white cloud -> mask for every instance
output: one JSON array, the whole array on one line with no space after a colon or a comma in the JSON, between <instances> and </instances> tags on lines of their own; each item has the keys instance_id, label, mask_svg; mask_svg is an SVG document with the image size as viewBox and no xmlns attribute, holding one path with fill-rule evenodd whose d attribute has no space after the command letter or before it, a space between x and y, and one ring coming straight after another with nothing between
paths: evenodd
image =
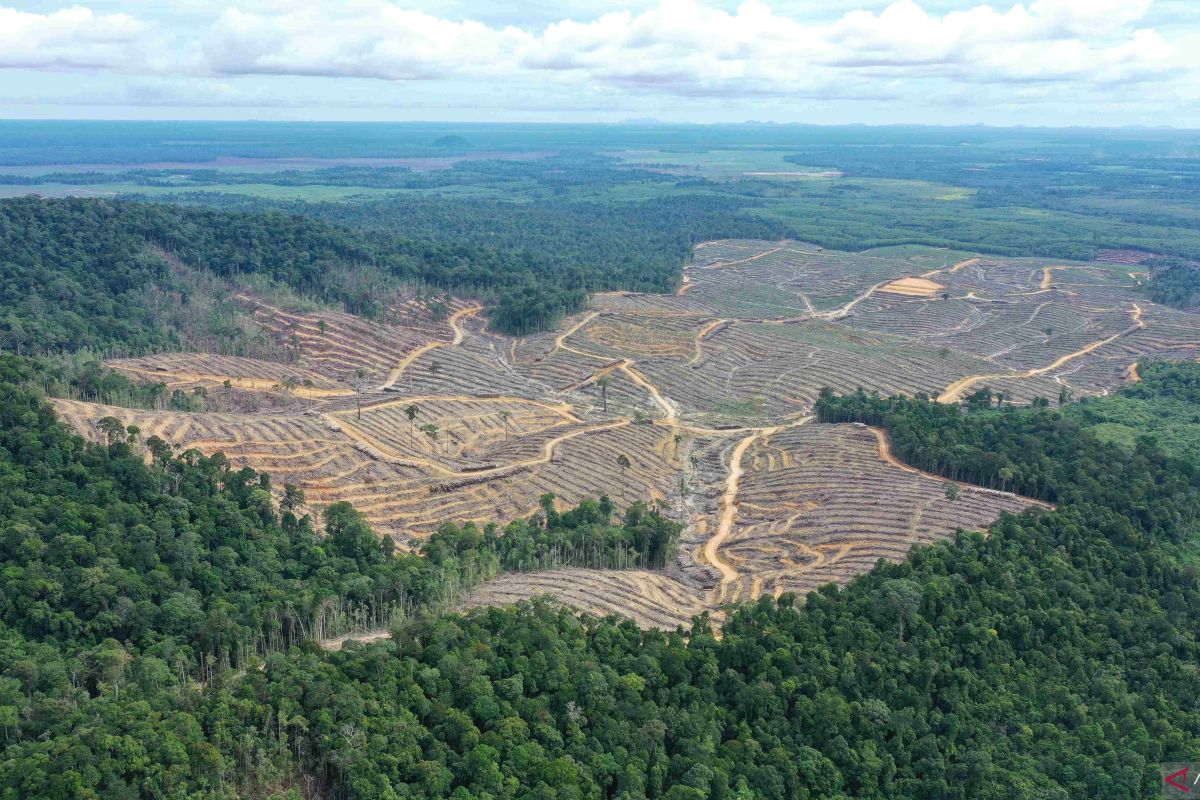
<instances>
[{"instance_id":1,"label":"white cloud","mask_svg":"<svg viewBox=\"0 0 1200 800\"><path fill-rule=\"evenodd\" d=\"M216 73L344 76L407 80L465 77L500 79L538 74L586 83L684 95L703 94L855 95L877 93L879 79L934 77L962 83L1053 81L1104 83L1147 80L1179 67L1169 43L1153 30L1136 30L1153 0L1043 0L1001 8L987 5L935 15L913 0L898 0L880 11L853 10L831 23L813 23L779 14L761 0L749 0L730 12L690 0L665 0L641 12L617 11L583 22L567 19L534 31L440 18L380 0L363 0L331 11L326 5L223 12L204 42L209 65Z\"/></svg>"},{"instance_id":2,"label":"white cloud","mask_svg":"<svg viewBox=\"0 0 1200 800\"><path fill-rule=\"evenodd\" d=\"M97 15L88 7L75 6L46 14L30 13L11 8L0 7L0 68L78 69L119 68L138 58L138 53L151 44L151 25L123 13Z\"/></svg>"},{"instance_id":3,"label":"white cloud","mask_svg":"<svg viewBox=\"0 0 1200 800\"><path fill-rule=\"evenodd\" d=\"M1199 76L1200 54L1177 30L1156 30L1149 21L1155 0L1000 0L935 14L924 0L895 0L885 7L867 0L856 10L804 16L798 10L785 14L763 0L749 0L732 9L712 5L713 0L630 0L623 11L595 12L612 4L587 1L588 16L527 27L482 21L446 16L465 2L425 0L422 11L388 0L243 0L238 6L206 13L203 4L188 2L188 25L156 24L152 4L137 4L145 19L122 13L98 13L82 5L43 14L0 8L0 68L89 69L164 76L206 76L223 79L286 76L373 79L401 82L469 81L510 93L517 85L575 100L587 92L596 96L761 97L867 100L914 98L922 102L953 101L985 86L991 95L1007 84L1010 100L1027 96L1020 87L1054 85L1063 96L1109 98L1120 87L1178 97Z\"/></svg>"},{"instance_id":4,"label":"white cloud","mask_svg":"<svg viewBox=\"0 0 1200 800\"><path fill-rule=\"evenodd\" d=\"M280 8L277 12L228 10L223 12L204 41L203 51L213 71L228 74L275 74L368 77L395 80L443 78L470 70L504 72L513 69L511 53L532 41L534 36L514 27L496 29L474 21L456 22L382 2L354 4L331 12L319 6Z\"/></svg>"}]
</instances>

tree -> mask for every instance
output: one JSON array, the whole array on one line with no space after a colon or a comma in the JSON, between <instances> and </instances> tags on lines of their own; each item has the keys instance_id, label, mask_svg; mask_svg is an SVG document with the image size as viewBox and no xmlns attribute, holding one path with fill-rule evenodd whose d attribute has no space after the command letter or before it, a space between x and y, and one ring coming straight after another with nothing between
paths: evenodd
<instances>
[{"instance_id":1,"label":"tree","mask_svg":"<svg viewBox=\"0 0 1200 800\"><path fill-rule=\"evenodd\" d=\"M119 642L109 639L94 651L94 658L99 679L113 689L115 700L120 701L120 689L124 682L126 669L132 659L132 657Z\"/></svg>"},{"instance_id":2,"label":"tree","mask_svg":"<svg viewBox=\"0 0 1200 800\"><path fill-rule=\"evenodd\" d=\"M944 485L944 494L947 500L954 501L958 500L960 496L960 490L958 484L953 481L946 481Z\"/></svg>"},{"instance_id":3,"label":"tree","mask_svg":"<svg viewBox=\"0 0 1200 800\"><path fill-rule=\"evenodd\" d=\"M509 424L511 413L508 409L504 409L499 412L499 415L503 424L505 436L505 440L507 443L509 436Z\"/></svg>"},{"instance_id":4,"label":"tree","mask_svg":"<svg viewBox=\"0 0 1200 800\"><path fill-rule=\"evenodd\" d=\"M602 396L603 411L607 413L607 392L612 380L606 375L596 379L596 385L600 388Z\"/></svg>"},{"instance_id":5,"label":"tree","mask_svg":"<svg viewBox=\"0 0 1200 800\"><path fill-rule=\"evenodd\" d=\"M420 412L419 407L415 404L411 404L403 410L410 423L410 435L415 437L415 420L418 416Z\"/></svg>"},{"instance_id":6,"label":"tree","mask_svg":"<svg viewBox=\"0 0 1200 800\"><path fill-rule=\"evenodd\" d=\"M362 395L365 388L364 381L368 373L365 368L360 367L356 369L355 374L357 379L355 388L356 390L356 419L361 421L362 399Z\"/></svg>"},{"instance_id":7,"label":"tree","mask_svg":"<svg viewBox=\"0 0 1200 800\"><path fill-rule=\"evenodd\" d=\"M285 398L290 399L291 393L300 385L300 381L294 376L286 376L283 380L276 384L276 388L284 390L283 391Z\"/></svg>"},{"instance_id":8,"label":"tree","mask_svg":"<svg viewBox=\"0 0 1200 800\"><path fill-rule=\"evenodd\" d=\"M306 500L304 491L295 485L290 483L284 485L284 493L280 503L280 507L285 510L292 511L304 505Z\"/></svg>"},{"instance_id":9,"label":"tree","mask_svg":"<svg viewBox=\"0 0 1200 800\"><path fill-rule=\"evenodd\" d=\"M623 488L625 486L627 470L631 467L631 460L624 454L619 454L616 459L616 465L620 468L622 475Z\"/></svg>"},{"instance_id":10,"label":"tree","mask_svg":"<svg viewBox=\"0 0 1200 800\"><path fill-rule=\"evenodd\" d=\"M439 428L436 424L428 423L421 426L420 429L429 439L436 452L437 449L437 444L439 436Z\"/></svg>"},{"instance_id":11,"label":"tree","mask_svg":"<svg viewBox=\"0 0 1200 800\"><path fill-rule=\"evenodd\" d=\"M690 486L686 474L680 473L677 479L677 488L679 495L679 525L685 525L685 509L686 499L690 496L691 492Z\"/></svg>"},{"instance_id":12,"label":"tree","mask_svg":"<svg viewBox=\"0 0 1200 800\"><path fill-rule=\"evenodd\" d=\"M922 595L920 587L909 579L891 579L885 583L882 592L882 600L885 605L897 618L898 630L898 640L903 643L905 623L913 618L920 606Z\"/></svg>"},{"instance_id":13,"label":"tree","mask_svg":"<svg viewBox=\"0 0 1200 800\"><path fill-rule=\"evenodd\" d=\"M117 442L121 442L125 441L127 435L125 427L121 421L115 417L111 416L105 416L98 420L96 424L99 429L104 436L107 444L111 445Z\"/></svg>"},{"instance_id":14,"label":"tree","mask_svg":"<svg viewBox=\"0 0 1200 800\"><path fill-rule=\"evenodd\" d=\"M156 435L152 435L146 441L146 446L151 454L152 460L155 464L161 467L169 460L173 451L172 445Z\"/></svg>"}]
</instances>

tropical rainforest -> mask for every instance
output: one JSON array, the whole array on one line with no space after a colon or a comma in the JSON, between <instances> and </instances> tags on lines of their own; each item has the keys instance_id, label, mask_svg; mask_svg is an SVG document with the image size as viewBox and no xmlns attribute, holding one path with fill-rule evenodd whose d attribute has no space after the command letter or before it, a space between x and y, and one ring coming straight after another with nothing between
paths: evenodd
<instances>
[{"instance_id":1,"label":"tropical rainforest","mask_svg":"<svg viewBox=\"0 0 1200 800\"><path fill-rule=\"evenodd\" d=\"M701 800L1052 800L1157 797L1160 762L1200 760L1200 649L1193 623L1200 615L1200 366L1141 363L1141 380L1107 397L1014 409L983 390L958 407L916 397L821 393L817 420L880 426L904 462L944 478L1034 497L1047 504L878 566L845 585L730 607L718 633L705 615L677 631L640 630L630 620L584 616L547 601L455 613L469 588L501 573L559 566L662 569L674 560L682 530L653 503L618 508L603 495L563 510L549 494L531 516L503 525L446 523L415 552L399 552L350 505L335 502L314 519L302 490L104 418L101 442L85 442L55 418L48 395L133 406L163 404L162 385L135 383L100 366L101 357L183 349L254 355L226 289L236 284L381 320L380 296L399 285L469 294L487 303L489 324L512 334L549 329L600 290L673 291L695 242L726 237L795 238L846 249L918 244L1060 258L1092 258L1103 248L1135 247L1155 302L1186 308L1197 304L1194 142L1179 132L1111 132L1088 144L1064 132L910 131L903 147L892 130L634 128L361 126L351 147L335 127L299 127L281 144L257 124L61 126L6 122L3 186L47 192L111 192L105 199L5 199L0 209L0 798L215 798ZM387 156L404 162L389 167L239 172L206 165L232 140L240 158ZM387 628L390 638L323 647L363 628ZM475 148L512 157L471 158Z\"/></svg>"},{"instance_id":2,"label":"tropical rainforest","mask_svg":"<svg viewBox=\"0 0 1200 800\"><path fill-rule=\"evenodd\" d=\"M604 497L564 513L545 511L505 529L445 526L418 555L393 553L346 504L330 506L319 537L294 488L272 504L269 478L110 423L104 443L87 444L59 424L39 391L39 363L9 354L0 363L0 549L0 722L5 730L0 780L6 797L327 796L353 798L829 798L1146 797L1155 786L1157 762L1200 756L1196 639L1191 624L1200 610L1196 569L1184 557L1200 511L1200 472L1147 435L1128 447L1099 438L1068 409L960 408L917 399L823 395L820 418L882 424L905 459L944 475L1018 489L1057 505L1002 519L987 532L916 550L901 564L881 564L846 587L735 608L718 639L704 618L675 633L640 630L627 620L586 618L542 601L461 615L443 613L457 589L473 581L589 545L655 562L664 558L679 530L653 510L637 504L619 516ZM393 638L325 653L312 642L358 616L391 621ZM1147 403L1195 393L1197 367L1171 365L1127 391Z\"/></svg>"}]
</instances>

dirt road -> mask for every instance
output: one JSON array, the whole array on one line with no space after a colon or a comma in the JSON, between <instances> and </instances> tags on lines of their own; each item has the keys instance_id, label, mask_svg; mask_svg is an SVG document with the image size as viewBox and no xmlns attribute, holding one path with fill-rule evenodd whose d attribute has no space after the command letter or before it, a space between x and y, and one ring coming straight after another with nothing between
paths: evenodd
<instances>
[{"instance_id":1,"label":"dirt road","mask_svg":"<svg viewBox=\"0 0 1200 800\"><path fill-rule=\"evenodd\" d=\"M450 316L448 321L453 333L453 338L451 342L432 341L422 345L409 353L391 370L385 382L378 386L376 390L385 390L394 386L411 364L425 354L437 348L460 345L465 338L466 332L459 323L462 319L476 315L482 310L482 306L477 305L461 309Z\"/></svg>"}]
</instances>

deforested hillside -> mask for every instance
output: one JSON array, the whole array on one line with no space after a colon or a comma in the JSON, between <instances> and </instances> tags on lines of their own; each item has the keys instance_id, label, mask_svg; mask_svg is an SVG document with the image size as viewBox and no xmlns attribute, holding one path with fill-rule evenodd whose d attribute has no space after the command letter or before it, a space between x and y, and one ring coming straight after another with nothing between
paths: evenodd
<instances>
[{"instance_id":1,"label":"deforested hillside","mask_svg":"<svg viewBox=\"0 0 1200 800\"><path fill-rule=\"evenodd\" d=\"M460 589L503 569L569 578L589 570L544 571L569 558L584 558L602 579L576 584L581 605L603 611L612 599L663 594L659 572L679 528L642 504L617 519L607 499L560 511L549 497L531 519L504 527L446 525L415 555L399 555L346 504L330 505L318 535L302 492L288 486L276 507L269 476L191 451L174 456L162 437L113 419L99 426L105 441L91 444L69 433L28 383L37 366L9 355L0 360L0 544L5 561L0 607L0 714L5 726L0 783L12 796L341 797L519 797L509 786L549 797L735 797L892 798L1065 797L1088 793L1133 800L1157 793L1159 761L1199 758L1200 719L1187 701L1200 689L1192 624L1200 608L1195 572L1182 560L1200 504L1196 466L1170 458L1146 439L1131 449L1105 442L1059 409L968 409L921 400L822 395L821 414L881 424L900 451L950 475L1027 489L1057 500L1057 508L1004 516L987 531L918 547L902 563L879 565L843 586L731 606L718 639L703 616L685 632L662 632L659 611L632 607L649 631L615 617L590 618L541 601L448 615L439 613ZM749 456L768 477L814 444L802 426ZM385 624L364 646L342 633ZM1152 377L1140 396L1155 397Z\"/></svg>"}]
</instances>

